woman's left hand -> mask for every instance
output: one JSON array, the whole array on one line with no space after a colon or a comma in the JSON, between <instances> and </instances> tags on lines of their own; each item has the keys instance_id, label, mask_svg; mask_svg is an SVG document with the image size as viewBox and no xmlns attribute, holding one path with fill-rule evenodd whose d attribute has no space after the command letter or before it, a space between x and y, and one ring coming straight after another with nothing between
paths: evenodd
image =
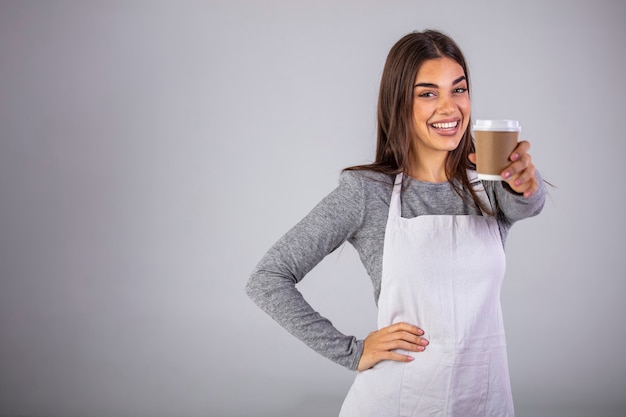
<instances>
[{"instance_id":1,"label":"woman's left hand","mask_svg":"<svg viewBox=\"0 0 626 417\"><path fill-rule=\"evenodd\" d=\"M507 166L501 174L502 178L506 181L513 191L524 195L525 198L529 198L538 190L539 186L537 179L534 165L531 156L528 152L531 144L527 141L520 141L512 153L509 158L511 164ZM475 154L468 155L471 162L476 163Z\"/></svg>"}]
</instances>

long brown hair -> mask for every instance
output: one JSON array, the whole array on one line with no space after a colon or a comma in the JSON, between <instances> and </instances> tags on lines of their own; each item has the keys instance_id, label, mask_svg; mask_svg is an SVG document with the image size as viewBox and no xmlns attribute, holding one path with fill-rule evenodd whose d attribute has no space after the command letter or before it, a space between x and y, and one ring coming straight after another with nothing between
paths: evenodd
<instances>
[{"instance_id":1,"label":"long brown hair","mask_svg":"<svg viewBox=\"0 0 626 417\"><path fill-rule=\"evenodd\" d=\"M374 163L346 168L346 170L369 170L391 175L395 175L402 172L407 176L411 168L411 143L416 134L413 122L413 95L415 78L424 61L446 57L451 58L461 66L465 74L469 91L470 84L469 73L463 53L455 41L443 33L435 30L409 33L400 39L391 49L387 57L380 84L377 115L377 142L376 157ZM464 133L458 147L447 154L445 170L448 180L459 195L467 201L468 195L462 191L467 190L474 204L484 211L493 214L491 207L485 207L472 188L466 170L476 168L468 159L468 154L476 151L470 130L471 118L467 129Z\"/></svg>"}]
</instances>

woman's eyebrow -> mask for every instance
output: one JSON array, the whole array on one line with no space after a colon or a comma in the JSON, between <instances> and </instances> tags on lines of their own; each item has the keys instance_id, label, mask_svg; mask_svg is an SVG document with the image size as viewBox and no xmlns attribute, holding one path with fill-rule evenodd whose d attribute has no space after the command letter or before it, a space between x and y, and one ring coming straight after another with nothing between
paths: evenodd
<instances>
[{"instance_id":1,"label":"woman's eyebrow","mask_svg":"<svg viewBox=\"0 0 626 417\"><path fill-rule=\"evenodd\" d=\"M433 83L430 83L425 82L421 83L418 83L414 85L414 87L418 87L435 88L439 88L439 86ZM452 85L456 85L464 80L466 80L466 76L464 75L460 77L453 81Z\"/></svg>"},{"instance_id":2,"label":"woman's eyebrow","mask_svg":"<svg viewBox=\"0 0 626 417\"><path fill-rule=\"evenodd\" d=\"M455 85L465 80L466 80L466 76L464 75L456 79L453 83L453 85Z\"/></svg>"}]
</instances>

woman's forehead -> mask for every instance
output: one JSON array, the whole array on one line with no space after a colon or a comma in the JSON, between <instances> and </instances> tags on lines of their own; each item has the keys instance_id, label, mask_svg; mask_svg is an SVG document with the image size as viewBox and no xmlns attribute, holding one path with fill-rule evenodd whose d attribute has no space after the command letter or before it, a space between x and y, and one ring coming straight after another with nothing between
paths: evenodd
<instances>
[{"instance_id":1,"label":"woman's forehead","mask_svg":"<svg viewBox=\"0 0 626 417\"><path fill-rule=\"evenodd\" d=\"M446 80L450 82L457 80L461 77L465 76L465 72L460 64L451 58L447 57L443 57L441 58L431 59L424 61L418 70L415 77L415 82L435 83L435 81L441 82Z\"/></svg>"}]
</instances>

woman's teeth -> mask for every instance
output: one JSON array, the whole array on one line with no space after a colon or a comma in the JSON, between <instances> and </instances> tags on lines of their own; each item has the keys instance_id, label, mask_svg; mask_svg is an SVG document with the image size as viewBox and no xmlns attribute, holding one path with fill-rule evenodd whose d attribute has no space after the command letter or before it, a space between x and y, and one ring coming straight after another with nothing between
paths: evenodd
<instances>
[{"instance_id":1,"label":"woman's teeth","mask_svg":"<svg viewBox=\"0 0 626 417\"><path fill-rule=\"evenodd\" d=\"M437 123L433 123L432 126L437 129L451 129L456 128L457 124L458 126L458 120L457 122Z\"/></svg>"}]
</instances>

